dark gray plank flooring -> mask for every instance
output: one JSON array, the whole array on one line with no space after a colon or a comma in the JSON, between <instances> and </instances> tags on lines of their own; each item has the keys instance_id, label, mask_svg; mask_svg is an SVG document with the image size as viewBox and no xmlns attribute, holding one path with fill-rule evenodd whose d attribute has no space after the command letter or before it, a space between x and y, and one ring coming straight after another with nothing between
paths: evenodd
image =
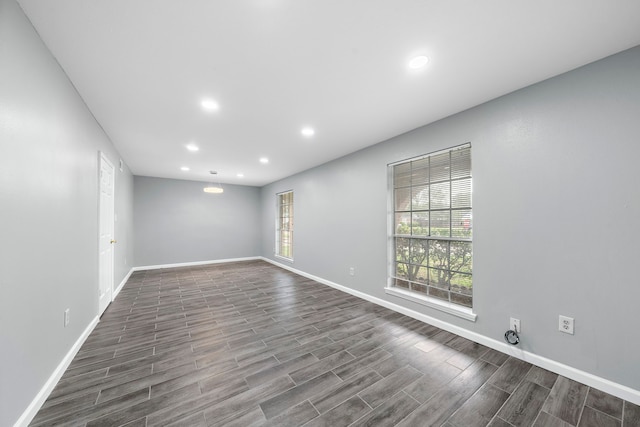
<instances>
[{"instance_id":1,"label":"dark gray plank flooring","mask_svg":"<svg viewBox=\"0 0 640 427\"><path fill-rule=\"evenodd\" d=\"M640 407L419 321L365 301L261 261L233 263L135 272L102 318L32 422L31 426L304 426L435 426L458 427L508 426L640 426Z\"/></svg>"}]
</instances>

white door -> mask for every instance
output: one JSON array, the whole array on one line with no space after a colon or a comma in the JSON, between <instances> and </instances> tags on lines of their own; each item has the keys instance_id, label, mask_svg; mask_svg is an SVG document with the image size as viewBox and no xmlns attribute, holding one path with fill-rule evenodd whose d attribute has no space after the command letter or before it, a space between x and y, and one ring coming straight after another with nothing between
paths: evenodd
<instances>
[{"instance_id":1,"label":"white door","mask_svg":"<svg viewBox=\"0 0 640 427\"><path fill-rule=\"evenodd\" d=\"M116 242L114 238L114 168L104 154L100 152L99 199L99 317L103 313L112 300L114 273L114 245Z\"/></svg>"}]
</instances>

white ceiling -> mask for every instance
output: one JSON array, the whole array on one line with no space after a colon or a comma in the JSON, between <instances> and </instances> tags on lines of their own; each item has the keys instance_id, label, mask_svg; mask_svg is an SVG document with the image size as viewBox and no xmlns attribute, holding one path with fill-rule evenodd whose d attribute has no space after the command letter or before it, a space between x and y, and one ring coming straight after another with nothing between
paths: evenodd
<instances>
[{"instance_id":1,"label":"white ceiling","mask_svg":"<svg viewBox=\"0 0 640 427\"><path fill-rule=\"evenodd\" d=\"M221 182L260 186L374 144L539 81L640 44L640 0L184 0L18 0L31 21L135 175L208 181L210 170L218 170ZM431 58L424 70L408 70L407 60L420 53ZM213 97L221 106L216 113L205 113L199 105L203 97ZM313 138L304 138L299 131L306 125L316 128ZM193 154L184 147L194 141L201 149ZM262 155L270 159L268 166L258 163ZM192 168L187 172L179 170L183 165Z\"/></svg>"}]
</instances>

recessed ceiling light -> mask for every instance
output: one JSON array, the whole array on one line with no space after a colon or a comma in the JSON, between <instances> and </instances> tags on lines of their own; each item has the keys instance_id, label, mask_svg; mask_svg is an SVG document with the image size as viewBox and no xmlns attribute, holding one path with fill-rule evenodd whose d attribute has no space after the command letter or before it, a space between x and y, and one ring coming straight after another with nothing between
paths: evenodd
<instances>
[{"instance_id":1,"label":"recessed ceiling light","mask_svg":"<svg viewBox=\"0 0 640 427\"><path fill-rule=\"evenodd\" d=\"M202 99L201 104L202 108L207 111L216 111L220 108L218 104L215 100L211 99Z\"/></svg>"},{"instance_id":2,"label":"recessed ceiling light","mask_svg":"<svg viewBox=\"0 0 640 427\"><path fill-rule=\"evenodd\" d=\"M269 159L265 157L263 157L259 159L260 163L265 164L269 163Z\"/></svg>"},{"instance_id":3,"label":"recessed ceiling light","mask_svg":"<svg viewBox=\"0 0 640 427\"><path fill-rule=\"evenodd\" d=\"M199 150L199 147L197 145L193 144L189 144L185 147L190 151L195 152Z\"/></svg>"},{"instance_id":4,"label":"recessed ceiling light","mask_svg":"<svg viewBox=\"0 0 640 427\"><path fill-rule=\"evenodd\" d=\"M315 130L313 128L309 127L304 127L301 131L302 135L306 137L310 137L314 135L315 134Z\"/></svg>"},{"instance_id":5,"label":"recessed ceiling light","mask_svg":"<svg viewBox=\"0 0 640 427\"><path fill-rule=\"evenodd\" d=\"M429 62L429 58L425 56L416 56L409 61L409 68L414 69L418 69L424 67Z\"/></svg>"},{"instance_id":6,"label":"recessed ceiling light","mask_svg":"<svg viewBox=\"0 0 640 427\"><path fill-rule=\"evenodd\" d=\"M244 174L240 173L239 172L236 176L239 178L243 178L244 176Z\"/></svg>"},{"instance_id":7,"label":"recessed ceiling light","mask_svg":"<svg viewBox=\"0 0 640 427\"><path fill-rule=\"evenodd\" d=\"M180 168L182 171L188 171L191 169L188 167L184 166Z\"/></svg>"}]
</instances>

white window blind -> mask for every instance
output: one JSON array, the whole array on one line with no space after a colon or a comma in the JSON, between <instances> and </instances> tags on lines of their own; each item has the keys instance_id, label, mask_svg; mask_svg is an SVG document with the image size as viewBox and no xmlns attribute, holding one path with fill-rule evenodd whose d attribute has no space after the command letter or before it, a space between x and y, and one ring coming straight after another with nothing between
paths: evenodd
<instances>
[{"instance_id":1,"label":"white window blind","mask_svg":"<svg viewBox=\"0 0 640 427\"><path fill-rule=\"evenodd\" d=\"M293 191L286 192L277 194L277 213L276 236L276 255L282 257L293 260Z\"/></svg>"},{"instance_id":2,"label":"white window blind","mask_svg":"<svg viewBox=\"0 0 640 427\"><path fill-rule=\"evenodd\" d=\"M444 151L419 157L391 165L393 201L393 228L392 245L393 261L390 285L428 297L446 301L463 306L472 307L472 195L471 150L470 143Z\"/></svg>"}]
</instances>

